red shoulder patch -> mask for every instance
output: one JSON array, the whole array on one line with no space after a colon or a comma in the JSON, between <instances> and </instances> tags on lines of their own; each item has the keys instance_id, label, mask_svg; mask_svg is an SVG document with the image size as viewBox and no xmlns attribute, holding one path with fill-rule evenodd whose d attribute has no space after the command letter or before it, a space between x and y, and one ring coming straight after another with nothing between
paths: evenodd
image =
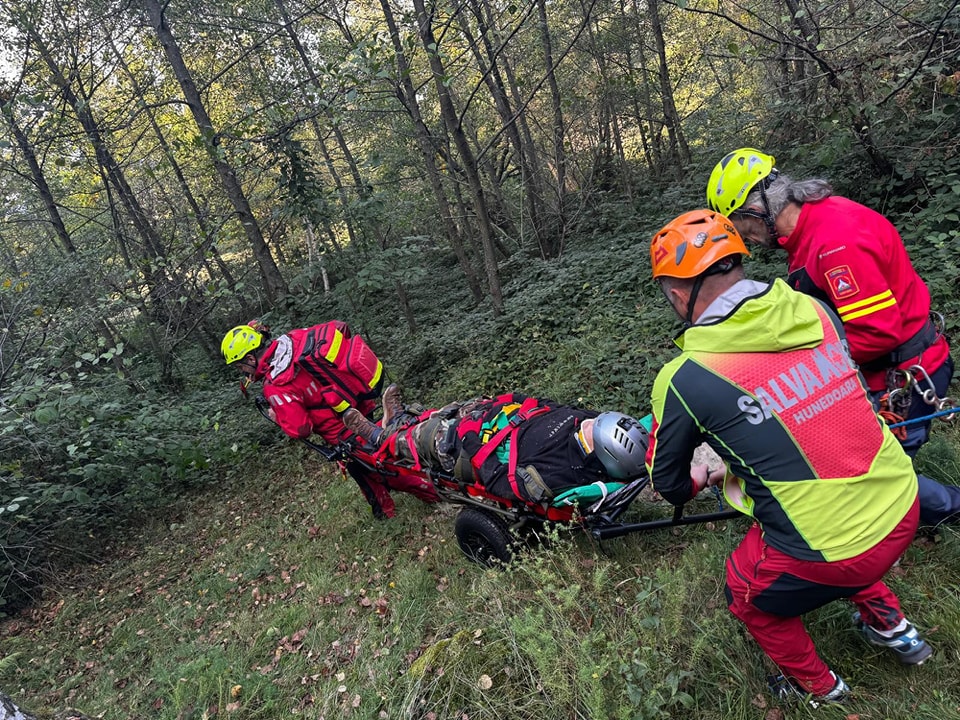
<instances>
[{"instance_id":1,"label":"red shoulder patch","mask_svg":"<svg viewBox=\"0 0 960 720\"><path fill-rule=\"evenodd\" d=\"M831 291L831 293L835 300L841 300L856 295L859 291L859 287L850 267L846 265L842 265L828 270L824 274Z\"/></svg>"}]
</instances>

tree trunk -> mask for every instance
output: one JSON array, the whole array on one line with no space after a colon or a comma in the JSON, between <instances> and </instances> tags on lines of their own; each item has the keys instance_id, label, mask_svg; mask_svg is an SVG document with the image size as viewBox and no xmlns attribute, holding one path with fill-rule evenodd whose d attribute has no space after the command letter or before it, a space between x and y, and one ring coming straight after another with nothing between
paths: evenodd
<instances>
[{"instance_id":1,"label":"tree trunk","mask_svg":"<svg viewBox=\"0 0 960 720\"><path fill-rule=\"evenodd\" d=\"M676 102L673 96L673 84L670 80L670 69L667 63L667 47L663 37L663 26L660 21L660 0L649 0L647 4L650 18L650 28L653 32L653 39L657 49L657 76L660 81L660 101L663 106L663 116L667 123L667 136L670 140L670 161L683 164L690 162L690 149L684 136Z\"/></svg>"},{"instance_id":2,"label":"tree trunk","mask_svg":"<svg viewBox=\"0 0 960 720\"><path fill-rule=\"evenodd\" d=\"M404 285L400 280L395 280L395 286L408 328L411 334L417 333L417 324L410 301L409 296Z\"/></svg>"},{"instance_id":3,"label":"tree trunk","mask_svg":"<svg viewBox=\"0 0 960 720\"><path fill-rule=\"evenodd\" d=\"M507 136L514 149L524 185L523 199L527 206L533 233L542 258L547 259L553 255L554 249L548 241L549 233L544 226L542 194L538 172L530 158L536 155L521 137L518 120L525 116L525 110L515 112L511 106L506 83L501 72L500 63L502 55L490 42L489 8L485 2L482 6L478 0L470 0L471 9L477 24L485 55L481 54L480 49L466 26L464 31L485 83L493 99Z\"/></svg>"},{"instance_id":4,"label":"tree trunk","mask_svg":"<svg viewBox=\"0 0 960 720\"><path fill-rule=\"evenodd\" d=\"M32 26L27 26L24 30L36 48L52 76L53 82L60 91L64 99L75 112L87 138L93 147L98 162L105 171L107 178L116 190L120 200L142 240L146 256L153 259L165 257L165 251L159 236L126 179L124 172L108 147L98 123L92 114L90 99L82 85L75 90L55 60L49 48ZM71 73L71 78L78 77L75 73Z\"/></svg>"},{"instance_id":5,"label":"tree trunk","mask_svg":"<svg viewBox=\"0 0 960 720\"><path fill-rule=\"evenodd\" d=\"M236 292L237 282L215 247L216 239L206 220L205 212L196 198L176 157L157 121L151 108L145 106L143 111L146 116L164 156L174 173L179 187L193 214L202 239L196 248L197 256L206 267L210 276L214 277L212 269L206 259L206 253L210 251L219 272L231 290L234 300L244 316L250 317L254 314L244 294ZM126 75L138 98L145 99L145 94L138 81L125 59L115 46L111 37L110 43L119 65Z\"/></svg>"},{"instance_id":6,"label":"tree trunk","mask_svg":"<svg viewBox=\"0 0 960 720\"><path fill-rule=\"evenodd\" d=\"M544 68L550 90L550 97L553 116L552 130L553 142L553 157L556 187L558 236L556 244L562 247L566 232L566 154L564 146L565 130L560 91L555 75L552 42L546 13L545 0L535 0L538 13L542 48L544 59Z\"/></svg>"},{"instance_id":7,"label":"tree trunk","mask_svg":"<svg viewBox=\"0 0 960 720\"><path fill-rule=\"evenodd\" d=\"M19 126L13 113L12 98L5 98L0 109L9 124L18 148L24 157L30 170L32 180L40 195L49 219L57 237L65 251L72 255L76 253L76 249L59 212L50 189L32 146L25 134Z\"/></svg>"},{"instance_id":8,"label":"tree trunk","mask_svg":"<svg viewBox=\"0 0 960 720\"><path fill-rule=\"evenodd\" d=\"M494 246L494 232L475 157L461 125L448 87L444 80L445 70L438 51L439 44L433 32L431 17L427 14L423 0L413 0L421 42L428 55L435 87L439 97L441 112L444 122L454 141L468 182L477 217L477 223L480 233L491 304L494 315L500 316L503 311L503 299Z\"/></svg>"},{"instance_id":9,"label":"tree trunk","mask_svg":"<svg viewBox=\"0 0 960 720\"><path fill-rule=\"evenodd\" d=\"M322 84L298 35L283 0L274 0L287 34L307 76L318 92L322 91ZM358 195L363 198L369 195L369 190L360 173L358 165L349 146L338 125L329 106L326 106L323 111L328 120L355 184ZM334 167L318 124L313 120L314 131L323 148L323 152L328 164L328 168L333 176L337 187L350 237L352 242L356 240L352 221L350 217L350 203L338 173ZM349 31L342 25L341 30L349 37Z\"/></svg>"},{"instance_id":10,"label":"tree trunk","mask_svg":"<svg viewBox=\"0 0 960 720\"><path fill-rule=\"evenodd\" d=\"M164 16L165 5L158 0L142 0L148 17L183 92L184 96L203 139L207 151L250 243L259 268L265 294L271 303L287 292L287 287L272 255L233 168L223 157L219 136L207 112L191 74L185 63L178 45Z\"/></svg>"},{"instance_id":11,"label":"tree trunk","mask_svg":"<svg viewBox=\"0 0 960 720\"><path fill-rule=\"evenodd\" d=\"M636 44L640 73L640 81L631 83L633 87L632 98L635 118L641 130L641 135L648 165L656 176L663 173L663 157L661 131L661 124L656 120L648 83L649 71L647 66L646 51L642 43ZM633 14L635 21L635 32L638 37L643 37L645 33L641 23L642 14L637 0L632 0ZM633 62L628 50L627 60L632 78ZM638 90L641 97L637 98Z\"/></svg>"},{"instance_id":12,"label":"tree trunk","mask_svg":"<svg viewBox=\"0 0 960 720\"><path fill-rule=\"evenodd\" d=\"M862 87L851 87L825 59L819 49L819 30L805 5L802 9L796 0L784 0L794 26L801 36L803 46L825 74L828 82L840 95L844 102L844 108L849 118L853 132L863 146L876 170L882 175L890 175L893 171L893 165L874 140L870 120L867 116L862 95ZM854 93L860 96L854 98Z\"/></svg>"},{"instance_id":13,"label":"tree trunk","mask_svg":"<svg viewBox=\"0 0 960 720\"><path fill-rule=\"evenodd\" d=\"M482 299L483 295L477 275L466 251L461 234L455 223L437 163L437 150L434 140L421 115L415 87L411 79L410 69L395 20L388 0L379 0L387 24L398 65L398 79L395 93L413 121L415 136L423 158L426 171L445 230L449 242L454 251L473 297L478 301Z\"/></svg>"},{"instance_id":14,"label":"tree trunk","mask_svg":"<svg viewBox=\"0 0 960 720\"><path fill-rule=\"evenodd\" d=\"M681 121L676 107L666 54L666 48L659 11L659 0L648 0L649 16L658 58L658 74L662 103L668 136L670 143L671 160L681 163L687 163L690 159L690 152L682 130Z\"/></svg>"},{"instance_id":15,"label":"tree trunk","mask_svg":"<svg viewBox=\"0 0 960 720\"><path fill-rule=\"evenodd\" d=\"M148 302L138 295L136 303L145 317L150 317L155 325L147 329L146 335L152 339L154 351L162 365L169 362L168 351L155 335L154 327L165 328L173 315L166 299L172 292L173 284L164 268L157 268L154 261L167 257L160 237L129 184L123 170L108 146L99 124L92 112L91 98L82 83L80 74L71 70L68 78L56 61L51 50L32 24L25 23L21 28L37 51L44 64L51 74L52 81L66 102L74 111L87 139L92 146L101 176L123 256L128 268L132 268L130 255L126 250L121 228L125 225L120 219L117 205L113 198L114 189L120 202L141 240L143 251L139 268L148 289ZM78 83L75 89L71 81ZM164 378L167 383L173 378Z\"/></svg>"},{"instance_id":16,"label":"tree trunk","mask_svg":"<svg viewBox=\"0 0 960 720\"><path fill-rule=\"evenodd\" d=\"M342 209L344 222L351 245L357 242L356 233L351 215L350 201L345 188L328 149L319 125L314 118L312 125L326 165L336 188ZM334 242L334 247L339 253L341 249L338 242ZM333 237L332 230L329 235Z\"/></svg>"}]
</instances>

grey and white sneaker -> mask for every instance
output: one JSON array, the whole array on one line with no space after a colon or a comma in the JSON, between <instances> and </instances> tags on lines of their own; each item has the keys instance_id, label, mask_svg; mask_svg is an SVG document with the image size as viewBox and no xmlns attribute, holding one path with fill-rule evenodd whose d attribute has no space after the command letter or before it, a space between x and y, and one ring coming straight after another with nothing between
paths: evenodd
<instances>
[{"instance_id":1,"label":"grey and white sneaker","mask_svg":"<svg viewBox=\"0 0 960 720\"><path fill-rule=\"evenodd\" d=\"M921 637L912 623L907 622L906 628L890 637L885 636L869 625L863 620L859 612L854 612L853 617L854 623L870 643L879 646L891 649L903 665L920 665L932 655L933 651L932 647Z\"/></svg>"},{"instance_id":2,"label":"grey and white sneaker","mask_svg":"<svg viewBox=\"0 0 960 720\"><path fill-rule=\"evenodd\" d=\"M784 702L796 702L805 703L815 709L827 704L842 704L848 699L851 689L837 674L831 671L831 675L835 680L835 685L829 692L822 695L816 695L805 691L788 678L781 674L768 676L768 682L769 688L775 699Z\"/></svg>"}]
</instances>

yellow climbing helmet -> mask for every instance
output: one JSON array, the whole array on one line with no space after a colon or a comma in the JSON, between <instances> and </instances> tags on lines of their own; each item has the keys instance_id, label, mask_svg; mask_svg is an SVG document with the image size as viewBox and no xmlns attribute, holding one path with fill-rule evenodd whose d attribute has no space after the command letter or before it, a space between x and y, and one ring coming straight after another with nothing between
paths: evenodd
<instances>
[{"instance_id":1,"label":"yellow climbing helmet","mask_svg":"<svg viewBox=\"0 0 960 720\"><path fill-rule=\"evenodd\" d=\"M775 173L775 158L753 148L741 148L726 155L715 167L710 176L706 191L707 206L712 210L728 216L742 206L750 192L760 181Z\"/></svg>"},{"instance_id":2,"label":"yellow climbing helmet","mask_svg":"<svg viewBox=\"0 0 960 720\"><path fill-rule=\"evenodd\" d=\"M221 351L227 365L238 361L261 346L263 342L263 334L249 325L239 325L229 330L224 337L221 346Z\"/></svg>"}]
</instances>

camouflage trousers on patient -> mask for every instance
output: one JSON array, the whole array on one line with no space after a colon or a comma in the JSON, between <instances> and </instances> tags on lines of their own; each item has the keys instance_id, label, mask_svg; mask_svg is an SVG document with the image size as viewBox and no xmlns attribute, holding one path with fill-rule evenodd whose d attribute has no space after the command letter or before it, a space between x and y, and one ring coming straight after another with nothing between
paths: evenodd
<instances>
[{"instance_id":1,"label":"camouflage trousers on patient","mask_svg":"<svg viewBox=\"0 0 960 720\"><path fill-rule=\"evenodd\" d=\"M409 447L411 440L422 466L437 468L459 475L466 478L473 477L468 458L461 458L459 445L456 432L457 425L462 418L466 417L481 403L489 399L480 397L466 401L453 403L431 413L427 418L399 430L396 444L398 459L415 462Z\"/></svg>"}]
</instances>

